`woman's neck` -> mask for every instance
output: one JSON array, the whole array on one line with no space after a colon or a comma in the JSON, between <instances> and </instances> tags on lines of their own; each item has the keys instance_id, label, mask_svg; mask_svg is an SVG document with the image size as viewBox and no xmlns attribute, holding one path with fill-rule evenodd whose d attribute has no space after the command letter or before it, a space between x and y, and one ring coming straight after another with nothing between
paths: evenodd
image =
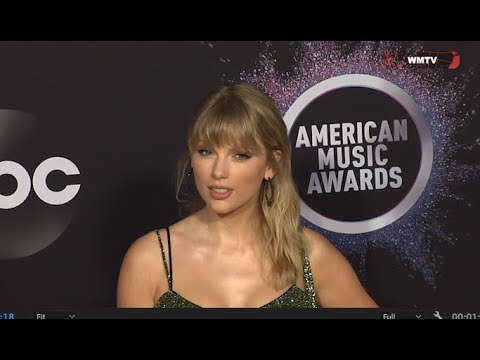
<instances>
[{"instance_id":1,"label":"woman's neck","mask_svg":"<svg viewBox=\"0 0 480 360\"><path fill-rule=\"evenodd\" d=\"M261 227L260 214L257 209L251 209L244 211L232 213L225 215L220 215L210 212L208 208L203 208L199 213L199 219L204 225L210 241L220 248L239 249L239 250L245 246L251 247L259 244L261 237L262 231Z\"/></svg>"}]
</instances>

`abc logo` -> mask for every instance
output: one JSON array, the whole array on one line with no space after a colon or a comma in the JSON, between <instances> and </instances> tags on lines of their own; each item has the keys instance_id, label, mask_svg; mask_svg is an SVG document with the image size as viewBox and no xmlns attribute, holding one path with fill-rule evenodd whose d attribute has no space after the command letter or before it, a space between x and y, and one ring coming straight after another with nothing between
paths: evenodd
<instances>
[{"instance_id":1,"label":"abc logo","mask_svg":"<svg viewBox=\"0 0 480 360\"><path fill-rule=\"evenodd\" d=\"M34 172L31 182L30 176L25 168L16 162L4 160L0 162L0 176L5 175L11 175L17 180L17 190L12 194L7 196L0 194L0 209L12 209L20 205L26 200L30 193L32 185L37 196L44 202L51 205L61 205L66 203L73 199L77 194L80 188L80 184L70 184L60 191L52 191L47 185L47 176L54 171L60 171L67 175L79 175L80 173L76 165L68 159L61 157L52 157L40 163Z\"/></svg>"},{"instance_id":2,"label":"abc logo","mask_svg":"<svg viewBox=\"0 0 480 360\"><path fill-rule=\"evenodd\" d=\"M58 137L68 138L70 134L59 134L49 130L58 119L45 119L49 124L40 124L33 114L18 110L0 109L0 260L11 260L23 258L36 254L58 240L71 223L79 203L81 176L78 166L66 157L51 154L65 151L57 140Z\"/></svg>"}]
</instances>

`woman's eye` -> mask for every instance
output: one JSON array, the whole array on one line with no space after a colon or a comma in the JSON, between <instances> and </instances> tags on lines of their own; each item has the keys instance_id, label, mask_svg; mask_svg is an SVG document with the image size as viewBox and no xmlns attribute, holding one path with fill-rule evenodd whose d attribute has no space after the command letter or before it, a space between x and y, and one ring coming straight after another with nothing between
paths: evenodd
<instances>
[{"instance_id":1,"label":"woman's eye","mask_svg":"<svg viewBox=\"0 0 480 360\"><path fill-rule=\"evenodd\" d=\"M238 153L234 155L234 158L238 160L244 161L249 159L251 156L245 153Z\"/></svg>"},{"instance_id":2,"label":"woman's eye","mask_svg":"<svg viewBox=\"0 0 480 360\"><path fill-rule=\"evenodd\" d=\"M203 156L207 156L213 153L210 150L206 149L200 149L199 148L198 153Z\"/></svg>"}]
</instances>

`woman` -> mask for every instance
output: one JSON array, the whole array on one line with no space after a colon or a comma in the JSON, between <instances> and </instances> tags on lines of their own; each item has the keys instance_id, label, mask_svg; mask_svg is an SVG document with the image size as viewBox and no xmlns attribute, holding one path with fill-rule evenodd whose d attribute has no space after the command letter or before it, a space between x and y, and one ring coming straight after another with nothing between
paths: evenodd
<instances>
[{"instance_id":1,"label":"woman","mask_svg":"<svg viewBox=\"0 0 480 360\"><path fill-rule=\"evenodd\" d=\"M277 108L268 96L251 84L242 83L221 87L211 92L198 107L188 131L188 155L180 162L177 186L177 199L184 193L185 184L193 184L190 199L185 203L189 216L169 227L148 233L134 242L127 252L120 271L117 299L117 307L318 307L377 307L375 303L365 291L349 263L331 243L321 235L300 225L299 199L291 174L290 146L286 127Z\"/></svg>"}]
</instances>

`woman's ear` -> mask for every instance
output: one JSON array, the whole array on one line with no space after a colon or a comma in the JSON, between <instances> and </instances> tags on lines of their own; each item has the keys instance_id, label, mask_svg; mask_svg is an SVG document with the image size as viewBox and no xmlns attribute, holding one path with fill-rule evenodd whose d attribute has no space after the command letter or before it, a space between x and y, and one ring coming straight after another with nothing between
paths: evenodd
<instances>
[{"instance_id":1,"label":"woman's ear","mask_svg":"<svg viewBox=\"0 0 480 360\"><path fill-rule=\"evenodd\" d=\"M274 169L278 167L274 165L268 165L267 169L265 173L264 179L267 180L268 180L272 179L275 175L275 171ZM279 150L275 150L273 151L274 161L277 163L281 160L282 152Z\"/></svg>"},{"instance_id":2,"label":"woman's ear","mask_svg":"<svg viewBox=\"0 0 480 360\"><path fill-rule=\"evenodd\" d=\"M280 162L281 158L282 158L282 154L281 150L274 150L273 153L274 157L276 161L276 162Z\"/></svg>"}]
</instances>

